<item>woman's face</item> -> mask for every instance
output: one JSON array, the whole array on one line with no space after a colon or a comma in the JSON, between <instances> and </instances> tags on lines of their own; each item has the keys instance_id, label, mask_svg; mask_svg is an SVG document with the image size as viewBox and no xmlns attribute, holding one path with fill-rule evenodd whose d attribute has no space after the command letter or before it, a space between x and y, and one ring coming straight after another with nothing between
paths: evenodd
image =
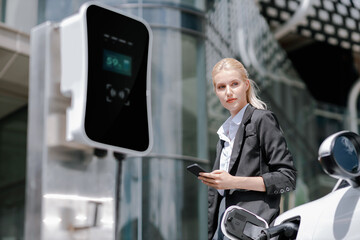
<instances>
[{"instance_id":1,"label":"woman's face","mask_svg":"<svg viewBox=\"0 0 360 240\"><path fill-rule=\"evenodd\" d=\"M213 77L215 92L221 103L230 113L233 118L248 102L247 101L246 93L249 88L250 82L246 79L244 81L239 71L233 70L222 70L217 74Z\"/></svg>"}]
</instances>

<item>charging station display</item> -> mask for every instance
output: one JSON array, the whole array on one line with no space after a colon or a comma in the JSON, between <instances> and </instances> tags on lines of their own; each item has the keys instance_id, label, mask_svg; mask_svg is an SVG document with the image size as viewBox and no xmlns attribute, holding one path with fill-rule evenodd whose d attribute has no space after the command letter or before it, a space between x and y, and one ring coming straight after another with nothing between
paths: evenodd
<instances>
[{"instance_id":1,"label":"charging station display","mask_svg":"<svg viewBox=\"0 0 360 240\"><path fill-rule=\"evenodd\" d=\"M85 134L93 141L116 146L137 151L145 151L149 146L149 127L147 111L147 75L149 39L149 32L145 25L140 22L128 17L92 4L86 11L88 43L88 74L87 97L85 113Z\"/></svg>"},{"instance_id":2,"label":"charging station display","mask_svg":"<svg viewBox=\"0 0 360 240\"><path fill-rule=\"evenodd\" d=\"M130 56L123 55L115 52L104 49L103 60L103 69L108 71L112 71L116 73L122 74L127 76L131 76L131 72L132 60Z\"/></svg>"}]
</instances>

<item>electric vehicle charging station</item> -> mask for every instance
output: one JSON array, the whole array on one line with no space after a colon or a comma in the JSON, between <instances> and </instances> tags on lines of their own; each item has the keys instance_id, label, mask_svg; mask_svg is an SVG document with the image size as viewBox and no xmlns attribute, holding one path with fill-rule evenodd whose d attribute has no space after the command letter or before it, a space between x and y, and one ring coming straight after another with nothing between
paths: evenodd
<instances>
[{"instance_id":1,"label":"electric vehicle charging station","mask_svg":"<svg viewBox=\"0 0 360 240\"><path fill-rule=\"evenodd\" d=\"M89 2L82 5L79 12L58 23L46 22L32 29L31 34L31 50L29 92L28 137L25 238L30 240L55 239L115 239L118 232L118 219L119 215L118 204L120 200L119 185L121 178L121 159L124 155L141 156L148 154L152 146L152 137L150 99L150 76L152 36L151 30L145 21L108 6L94 2ZM104 154L96 154L99 148Z\"/></svg>"},{"instance_id":2,"label":"electric vehicle charging station","mask_svg":"<svg viewBox=\"0 0 360 240\"><path fill-rule=\"evenodd\" d=\"M151 44L151 31L146 23L109 9L97 4L85 4L80 8L80 13L64 20L60 24L61 76L61 91L72 98L72 105L67 111L67 140L78 142L100 148L111 149L118 152L131 154L144 155L151 149L152 139L150 109L150 69L149 64L150 56L149 52Z\"/></svg>"}]
</instances>

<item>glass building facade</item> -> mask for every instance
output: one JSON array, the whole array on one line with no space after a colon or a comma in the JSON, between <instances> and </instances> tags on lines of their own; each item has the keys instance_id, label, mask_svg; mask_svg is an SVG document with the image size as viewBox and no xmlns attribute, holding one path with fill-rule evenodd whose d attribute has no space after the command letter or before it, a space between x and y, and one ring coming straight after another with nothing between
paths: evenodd
<instances>
[{"instance_id":1,"label":"glass building facade","mask_svg":"<svg viewBox=\"0 0 360 240\"><path fill-rule=\"evenodd\" d=\"M235 57L242 61L248 70L251 78L257 82L261 90L260 95L268 104L270 109L278 116L296 163L299 173L296 191L284 196L281 209L285 210L317 198L329 192L335 181L324 175L317 161L317 149L321 141L330 134L345 128L343 118L346 113L345 109L318 103L310 94L288 59L284 50L278 45L255 3L247 0L227 1L186 0L152 1L141 0L135 1L107 0L102 2L145 19L153 30L152 69L152 107L154 142L153 150L148 156L141 158L129 158L124 161L122 169L122 185L120 203L120 217L119 228L121 239L207 239L207 188L186 171L186 166L192 163L198 163L210 170L214 158L217 139L216 130L228 116L213 93L211 81L211 67L223 57ZM0 239L24 239L24 219L27 108L25 104L0 119ZM31 27L46 21L58 22L77 11L85 0L49 0L9 1L1 0L1 21L10 27L26 33L30 32ZM1 97L15 103L17 99L11 99L7 94L6 89L1 88ZM4 55L0 55L0 60L5 61ZM29 69L18 69L25 72Z\"/></svg>"}]
</instances>

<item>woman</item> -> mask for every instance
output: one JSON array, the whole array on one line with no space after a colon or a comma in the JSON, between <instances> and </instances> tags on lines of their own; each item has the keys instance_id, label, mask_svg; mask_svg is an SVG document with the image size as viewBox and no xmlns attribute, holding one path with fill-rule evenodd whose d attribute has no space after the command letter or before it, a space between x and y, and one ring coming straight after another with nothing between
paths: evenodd
<instances>
[{"instance_id":1,"label":"woman","mask_svg":"<svg viewBox=\"0 0 360 240\"><path fill-rule=\"evenodd\" d=\"M266 109L266 104L257 97L254 87L254 82L248 78L247 71L239 61L231 58L224 58L213 67L212 75L214 90L222 105L230 112L230 116L218 130L219 140L217 147L217 153L212 173L201 173L199 179L209 187L208 198L209 205L208 214L208 239L224 239L220 227L220 218L226 208L232 205L237 205L250 211L265 219L270 224L279 214L281 193L295 190L296 178L296 172L291 154L288 149L287 145L275 115Z\"/></svg>"}]
</instances>

